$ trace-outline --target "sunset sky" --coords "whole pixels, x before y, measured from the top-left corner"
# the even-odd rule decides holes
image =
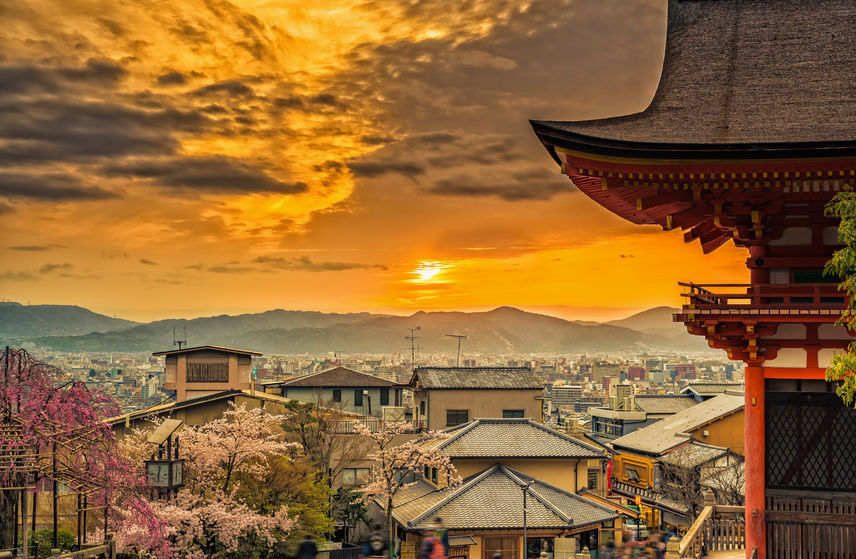
[[[536,140],[527,119],[573,120],[638,112],[648,104],[659,78],[665,35],[665,0],[458,0],[244,0],[23,1],[0,4],[0,252],[0,298],[29,304],[78,304],[98,312],[138,320],[285,309],[408,313],[422,309],[486,309],[504,304],[578,319],[612,319],[652,306],[681,304],[676,281],[745,282],[745,253],[730,244],[705,257],[697,243],[684,245],[681,233],[632,225],[608,213],[576,190]]]

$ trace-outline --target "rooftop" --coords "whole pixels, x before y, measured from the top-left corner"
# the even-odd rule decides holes
[[[698,403],[692,396],[686,395],[635,395],[636,407],[641,411],[651,414],[673,414],[690,408]]]
[[[387,387],[398,386],[395,382],[373,375],[360,372],[344,367],[339,366],[331,369],[286,381],[266,384],[269,385],[274,384],[284,387]]]
[[[414,372],[409,385],[414,387],[418,386],[429,389],[533,389],[542,390],[544,384],[529,367],[417,367]]]
[[[856,37],[851,26],[856,17],[856,4],[850,0],[832,0],[808,3],[797,0],[770,0],[750,2],[735,0],[669,0],[667,37],[661,80],[650,105],[640,113],[613,118],[571,122],[533,121],[533,125],[542,142],[572,148],[582,146],[593,153],[654,151],[665,152],[691,152],[704,158],[704,152],[743,152],[756,157],[759,151],[795,150],[820,154],[856,152],[856,90],[851,86],[856,80]]]
[[[614,511],[606,507],[500,464],[496,465],[464,481],[460,488],[449,491],[438,490],[423,480],[399,492],[394,499],[395,506],[393,515],[398,522],[410,529],[418,529],[435,516],[440,516],[447,529],[515,529],[523,527],[523,486],[528,482],[533,482],[528,492],[527,513],[527,526],[531,529],[543,528],[548,529],[576,528],[600,524],[618,517]]]
[[[435,446],[441,450],[443,455],[453,458],[500,458],[523,457],[556,458],[598,458],[605,457],[605,453],[595,446],[568,436],[529,419],[476,419],[470,422],[444,431],[451,436]]]
[[[193,347],[151,353],[154,356],[169,355],[194,352],[207,350],[238,354],[258,357],[259,356],[264,355],[260,352],[214,345],[205,345]]]
[[[610,444],[617,449],[621,448],[653,455],[661,455],[688,441],[687,432],[725,416],[736,412],[742,409],[744,404],[744,395],[721,394],[709,400],[697,404],[676,414],[616,439]]]

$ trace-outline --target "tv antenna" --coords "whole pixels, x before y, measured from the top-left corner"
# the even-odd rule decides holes
[[[460,360],[461,342],[463,339],[467,339],[467,335],[451,334],[446,334],[447,338],[448,337],[456,338],[458,343],[457,351],[457,355],[456,366],[459,367],[460,365]]]
[[[183,339],[177,339],[176,332],[176,328],[174,323],[173,328],[173,336],[174,340],[173,342],[173,346],[178,346],[179,350],[181,350],[183,344],[186,348],[187,342],[187,336],[186,325],[184,325],[184,332]]]
[[[405,336],[406,340],[410,341],[411,359],[411,367],[412,371],[415,370],[415,358],[416,346],[415,341],[421,337],[414,334],[422,329],[418,326],[414,328],[409,328],[410,332],[410,336]]]

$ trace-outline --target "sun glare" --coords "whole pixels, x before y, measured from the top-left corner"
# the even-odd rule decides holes
[[[412,273],[415,277],[412,281],[416,283],[438,283],[438,276],[449,267],[449,265],[436,261],[430,261],[425,260],[418,262]]]

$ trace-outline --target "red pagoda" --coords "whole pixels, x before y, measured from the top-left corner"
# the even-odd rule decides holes
[[[748,250],[749,285],[683,284],[688,302],[674,318],[734,359],[745,362],[745,506],[747,557],[856,557],[856,410],[845,408],[825,379],[825,367],[852,339],[844,327],[835,324],[846,304],[835,278],[824,277],[822,268],[839,245],[836,219],[824,215],[824,207],[836,192],[856,184],[856,2],[841,0],[803,2],[791,0],[670,0],[665,58],[659,86],[650,105],[643,112],[621,117],[576,122],[532,121],[532,125],[543,145],[581,192],[614,213],[636,224],[658,224],[665,230],[682,229],[687,243],[698,239],[705,254],[730,241]]]

